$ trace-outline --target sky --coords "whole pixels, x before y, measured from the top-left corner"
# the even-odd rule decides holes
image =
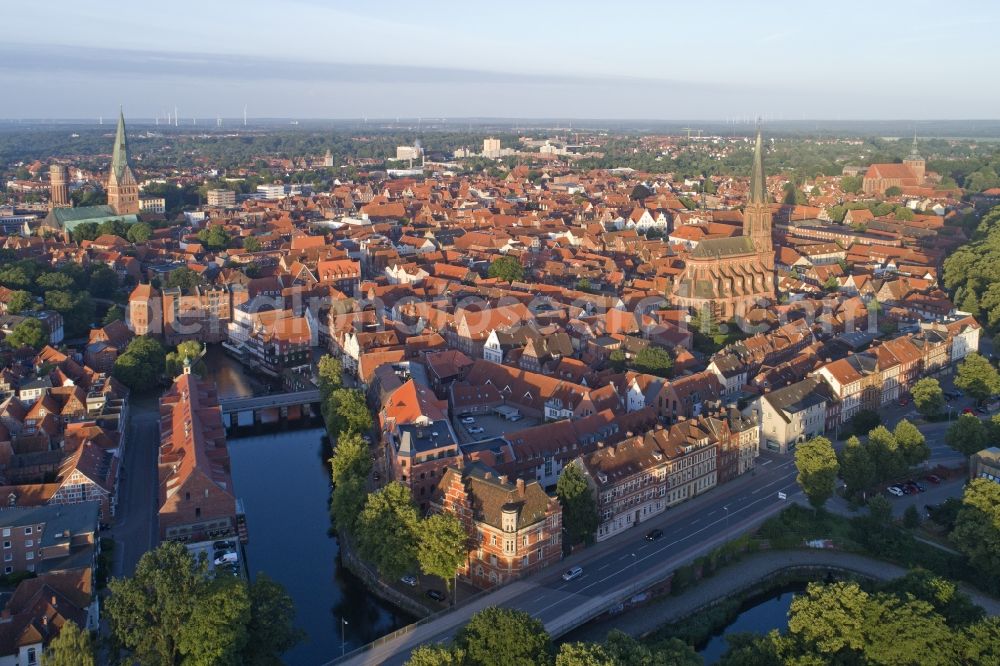
[[[1000,3],[991,0],[939,2],[883,0],[712,2],[571,1],[432,2],[300,0],[168,0],[161,2],[94,0],[16,2],[0,9],[0,118],[90,118],[115,115],[120,104],[132,118],[151,118],[178,107],[180,119],[242,116],[281,118],[409,118],[696,119],[992,119],[1000,116]]]

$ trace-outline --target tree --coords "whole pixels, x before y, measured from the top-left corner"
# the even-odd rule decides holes
[[[248,640],[247,630],[250,614],[250,602],[246,586],[241,583],[236,584],[229,578],[221,578],[205,583],[194,597],[188,619],[181,624],[176,639],[178,652],[184,657],[184,663],[204,665],[227,664],[234,666],[243,663],[240,659]]]
[[[820,435],[797,446],[795,453],[795,462],[798,472],[797,481],[807,496],[809,501],[816,509],[820,509],[833,494],[839,469],[837,458],[830,440]]]
[[[106,312],[101,324],[106,326],[116,321],[123,321],[125,317],[124,310],[117,304],[110,307]]]
[[[139,663],[172,666],[177,663],[207,665],[221,664],[265,666],[280,664],[279,654],[294,646],[303,635],[291,625],[294,612],[291,600],[280,586],[261,575],[249,589],[244,581],[228,576],[216,578],[209,574],[205,559],[196,560],[183,544],[167,542],[142,556],[132,578],[112,580],[109,586],[111,594],[105,605],[114,637]]]
[[[196,373],[203,376],[206,370],[204,363],[200,360],[203,350],[202,343],[192,340],[179,343],[175,351],[169,352],[165,358],[165,372],[168,377],[175,377],[182,374],[186,362],[192,363],[192,370]]]
[[[453,576],[466,560],[469,552],[469,537],[459,519],[452,514],[440,513],[430,515],[420,523],[418,534],[417,559],[423,573],[441,578],[450,592]]]
[[[597,643],[576,642],[578,643],[563,643],[560,648],[555,661],[555,666],[613,666],[617,663],[602,645]]]
[[[11,313],[21,313],[33,309],[34,305],[34,300],[30,292],[23,290],[15,290],[9,295],[7,303],[7,311]]]
[[[325,353],[320,359],[317,366],[318,382],[323,400],[326,400],[333,391],[342,388],[342,362],[336,357]]]
[[[127,240],[135,244],[141,244],[147,242],[152,236],[152,228],[149,224],[142,222],[138,222],[129,226],[126,235]]]
[[[98,264],[93,266],[89,273],[88,288],[89,293],[96,296],[104,298],[112,298],[117,291],[120,285],[120,281],[117,273],[106,265],[102,264]]]
[[[865,492],[877,482],[875,463],[870,454],[867,447],[862,445],[857,436],[852,436],[847,440],[845,445],[838,455],[841,476],[845,482],[847,494],[853,497]]]
[[[58,290],[67,291],[75,288],[76,284],[73,278],[61,272],[49,272],[39,275],[36,279],[35,284],[36,288],[47,290]]]
[[[39,350],[48,343],[49,335],[43,323],[37,319],[31,318],[26,318],[15,326],[6,339],[7,343],[14,349],[19,349],[23,347],[29,347]]]
[[[362,392],[356,389],[339,388],[333,391],[323,404],[324,414],[331,436],[338,437],[342,434],[347,432],[364,433],[372,428],[372,417]]]
[[[80,243],[85,240],[93,241],[99,236],[99,225],[94,222],[84,222],[74,227],[70,233],[72,240],[77,243]]]
[[[863,178],[860,176],[845,176],[841,178],[840,188],[846,193],[855,194],[862,192],[863,182]]]
[[[478,666],[506,666],[517,664],[543,665],[552,663],[552,642],[541,621],[522,611],[498,607],[490,607],[476,613],[456,636],[455,644],[466,653],[466,663]]]
[[[904,510],[903,519],[903,526],[909,529],[913,529],[920,526],[920,517],[917,509],[915,505],[910,505]]]
[[[131,652],[140,663],[170,665],[177,663],[180,656],[179,638],[184,625],[190,620],[195,603],[207,584],[207,566],[205,562],[196,562],[184,545],[174,542],[166,542],[158,548],[143,555],[132,578],[112,580],[109,584],[111,594],[105,605],[115,638]]]
[[[894,440],[906,466],[912,467],[922,463],[930,457],[930,449],[923,434],[916,426],[906,419],[902,419],[898,422],[893,431]]]
[[[253,666],[280,666],[283,662],[279,656],[292,648],[305,638],[304,632],[294,627],[295,607],[291,598],[281,585],[272,580],[265,573],[258,573],[249,588],[250,613],[247,625],[247,642],[243,652],[241,663]]]
[[[977,416],[970,414],[962,414],[945,433],[945,443],[950,447],[960,452],[964,455],[969,456],[985,448],[987,443],[987,435],[986,428]]]
[[[880,425],[869,432],[866,445],[875,463],[877,480],[881,482],[893,479],[905,473],[907,469],[905,459],[893,434],[885,426]]]
[[[896,197],[902,195],[902,189],[898,186],[891,186],[885,190],[885,197]]]
[[[871,523],[878,527],[883,528],[889,525],[892,519],[892,505],[884,495],[876,495],[869,500],[867,507],[869,512],[868,517]]]
[[[901,599],[911,598],[921,600],[931,604],[936,612],[941,614],[951,627],[967,626],[981,620],[985,614],[982,608],[974,604],[969,596],[958,589],[955,583],[940,577],[923,568],[913,568],[901,577],[888,581],[880,586],[881,590],[895,595]]]
[[[411,500],[410,489],[398,482],[391,482],[379,491],[369,494],[355,527],[359,553],[365,560],[375,565],[382,576],[392,579],[400,577],[413,569],[416,563],[416,547],[418,540],[418,513]]]
[[[356,523],[365,505],[367,497],[366,479],[353,476],[348,476],[335,485],[331,499],[331,515],[335,527],[339,534],[354,534],[356,530]]]
[[[664,377],[668,374],[673,364],[673,360],[668,352],[664,348],[650,345],[640,350],[637,354],[633,362],[633,366],[637,371]]]
[[[334,486],[348,477],[366,479],[372,468],[372,463],[368,446],[364,442],[360,434],[348,431],[342,434],[338,438],[330,461],[332,470],[332,478]]]
[[[47,666],[97,666],[90,634],[82,629],[72,621],[66,621],[61,628],[56,638],[51,641],[42,661]]]
[[[871,410],[863,409],[855,413],[851,420],[851,426],[854,433],[860,436],[866,434],[871,430],[878,426],[881,422],[881,418],[877,412]]]
[[[260,251],[262,246],[259,239],[253,236],[248,236],[243,239],[243,249],[250,253],[255,253]]]
[[[222,225],[217,224],[209,227],[210,228],[200,230],[197,234],[197,238],[208,250],[217,251],[223,249],[228,245],[230,239],[228,234]]]
[[[824,283],[824,289],[831,292],[836,291],[840,288],[840,283],[837,277],[831,274]]]
[[[963,494],[962,507],[959,511],[951,538],[956,546],[969,557],[970,563],[983,575],[995,581],[1000,575],[1000,484],[981,478],[976,478],[969,482]]]
[[[917,381],[914,385],[911,391],[915,406],[919,413],[926,417],[931,418],[937,417],[942,413],[945,406],[945,400],[943,392],[937,379],[929,377],[925,377]]]
[[[464,651],[456,647],[450,647],[442,644],[428,645],[424,644],[419,646],[412,651],[405,666],[463,666],[467,664]]]
[[[163,286],[166,288],[180,288],[183,292],[187,292],[204,283],[201,276],[190,268],[184,266],[170,272],[165,279]]]
[[[626,366],[626,353],[620,348],[613,350],[609,356],[609,363],[614,370],[620,372],[624,370]]]
[[[494,260],[489,267],[488,272],[488,278],[497,279],[508,282],[521,281],[524,276],[524,270],[518,258],[513,256],[504,256]]]
[[[977,353],[973,352],[968,354],[960,365],[954,383],[956,387],[966,392],[979,402],[994,394],[1000,392],[1000,375],[988,360]]]
[[[571,546],[581,542],[590,542],[598,526],[599,520],[596,503],[593,493],[585,476],[577,464],[571,463],[563,468],[557,482],[556,492],[563,510],[563,524],[565,531],[566,546]]]
[[[164,373],[165,367],[165,353],[159,342],[149,336],[137,336],[130,342],[125,351],[116,359],[113,369],[113,376],[134,391],[147,390],[155,386]]]

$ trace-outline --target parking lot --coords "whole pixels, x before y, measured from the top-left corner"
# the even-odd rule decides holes
[[[483,428],[483,433],[471,434],[467,431],[466,424],[461,423],[461,417],[456,418],[454,426],[462,443],[467,443],[484,440],[499,436],[506,432],[513,432],[538,425],[541,420],[521,415],[521,419],[515,422],[506,419],[494,413],[471,415],[475,420],[475,425]]]
[[[218,568],[235,575],[245,575],[243,564],[242,549],[235,538],[217,540],[213,542],[201,542],[186,544],[189,552],[197,559],[204,558],[207,562],[209,571],[213,571]],[[225,564],[215,565],[215,552],[224,552],[233,553]],[[217,548],[214,544],[219,544]],[[224,541],[227,545],[223,546]]]

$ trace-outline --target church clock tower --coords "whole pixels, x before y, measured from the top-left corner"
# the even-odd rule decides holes
[[[138,185],[130,164],[127,145],[123,112],[120,113],[113,151],[111,167],[107,183],[108,205],[119,215],[135,214],[139,212],[139,204]]]

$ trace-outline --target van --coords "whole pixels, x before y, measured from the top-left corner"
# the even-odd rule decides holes
[[[582,567],[577,566],[569,569],[562,576],[563,581],[571,581],[581,576],[583,572]]]

